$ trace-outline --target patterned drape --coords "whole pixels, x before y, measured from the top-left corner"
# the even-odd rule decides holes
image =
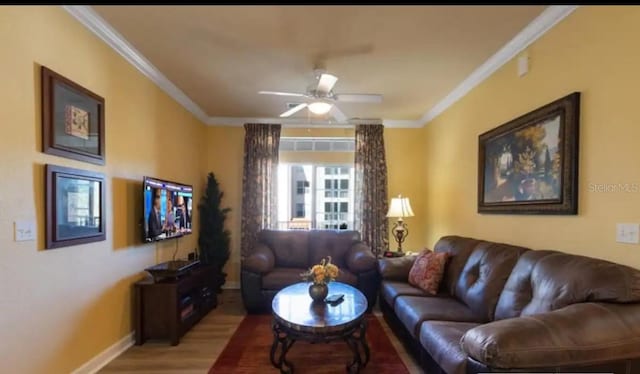
[[[387,171],[383,133],[384,127],[381,123],[372,125],[357,125],[355,135],[355,227],[361,234],[362,240],[370,245],[373,252],[377,254],[384,246],[383,240],[388,240],[388,221],[386,215],[388,208],[387,183]]]
[[[242,202],[241,231],[241,258],[243,259],[249,254],[258,234],[261,229],[276,227],[277,213],[276,201],[277,197],[277,178],[278,156],[281,128],[281,124],[245,124],[244,160]]]

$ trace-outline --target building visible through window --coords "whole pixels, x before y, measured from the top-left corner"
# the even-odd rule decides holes
[[[354,170],[352,165],[295,164],[280,163],[278,173],[278,216],[279,228],[284,229],[298,227],[301,220],[307,222],[309,228],[318,229],[353,229],[353,202],[354,198],[353,187]]]

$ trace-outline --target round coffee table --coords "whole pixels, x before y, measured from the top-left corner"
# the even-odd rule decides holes
[[[338,294],[344,294],[344,298],[341,303],[334,305],[323,302],[313,302],[308,291],[310,283],[306,282],[300,282],[282,289],[275,296],[272,302],[273,321],[272,326],[274,337],[270,355],[271,363],[283,373],[293,373],[293,364],[286,359],[286,354],[297,340],[302,340],[314,343],[326,343],[337,340],[345,341],[353,354],[353,360],[347,364],[347,371],[351,373],[357,373],[369,362],[370,352],[366,340],[366,323],[365,312],[368,307],[367,299],[359,290],[349,285],[338,282],[329,283],[329,295]]]

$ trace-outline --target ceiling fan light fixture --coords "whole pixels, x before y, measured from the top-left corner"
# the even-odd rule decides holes
[[[313,102],[308,105],[308,109],[313,113],[318,115],[322,115],[327,113],[331,110],[332,104],[322,101],[316,101],[314,102]]]

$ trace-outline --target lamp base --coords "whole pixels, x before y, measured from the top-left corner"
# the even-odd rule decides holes
[[[409,233],[407,226],[403,221],[401,217],[400,216],[397,221],[392,230],[392,234],[398,245],[397,251],[402,253],[402,244],[408,235]]]

